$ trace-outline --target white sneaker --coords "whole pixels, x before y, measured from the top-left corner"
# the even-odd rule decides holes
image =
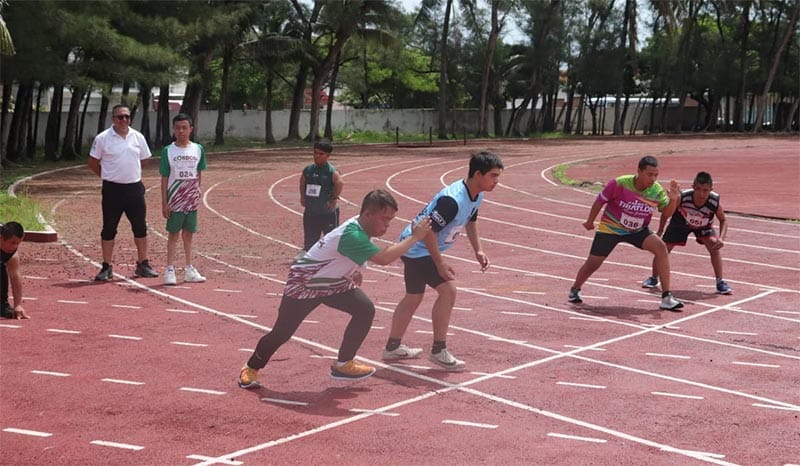
[[[429,359],[430,361],[449,371],[463,371],[467,363],[454,357],[447,349],[444,349],[437,354],[429,353]]]
[[[192,265],[187,265],[185,269],[184,281],[191,283],[201,283],[206,281],[206,278],[201,275]]]
[[[177,281],[176,274],[175,270],[173,266],[168,266],[164,273],[164,285],[177,285]]]
[[[391,351],[386,350],[384,349],[382,357],[383,361],[389,361],[405,359],[411,359],[416,358],[422,353],[423,349],[421,348],[411,348],[403,344],[402,343],[399,347]]]
[[[677,299],[670,293],[663,297],[659,307],[664,310],[678,311],[685,305],[681,301]]]

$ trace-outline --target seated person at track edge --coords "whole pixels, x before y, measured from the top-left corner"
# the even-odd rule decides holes
[[[24,237],[24,229],[20,223],[12,221],[0,225],[0,317],[18,319],[30,319],[22,305],[23,298],[22,289],[22,283],[20,271],[20,257],[16,254],[20,244]],[[13,292],[14,306],[9,305],[9,281]]]
[[[685,246],[690,233],[694,234],[696,241],[705,246],[710,255],[712,266],[716,279],[716,291],[720,294],[732,294],[732,289],[723,279],[723,270],[722,259],[720,250],[723,246],[728,227],[725,213],[720,203],[720,195],[713,191],[713,182],[710,173],[701,171],[695,177],[692,189],[682,191],[679,205],[670,220],[662,239],[665,243],[669,252],[676,246]],[[651,276],[644,280],[642,287],[647,288],[656,288],[659,283],[658,273],[654,262]],[[715,217],[719,219],[719,237],[712,225]],[[665,221],[667,217],[662,217],[661,222]]]
[[[377,370],[373,367],[356,361],[355,356],[371,328],[375,311],[375,306],[360,288],[362,277],[360,270],[368,260],[379,265],[386,265],[397,259],[430,231],[430,219],[422,219],[413,226],[413,233],[404,239],[381,249],[369,239],[385,234],[398,208],[395,199],[386,191],[378,189],[370,192],[363,199],[359,216],[352,218],[326,235],[292,263],[278,310],[278,317],[271,331],[260,339],[250,358],[241,370],[238,383],[241,388],[254,388],[259,386],[258,371],[266,366],[273,354],[292,337],[305,318],[321,304],[350,314],[351,318],[345,330],[340,346],[337,359],[330,367],[330,377],[339,380],[358,380],[371,376]]]
[[[574,283],[569,292],[568,301],[572,303],[583,303],[580,295],[581,287],[602,264],[620,241],[651,252],[655,257],[656,268],[663,280],[663,288],[662,299],[659,307],[666,310],[675,311],[683,307],[683,303],[673,297],[670,291],[670,269],[668,252],[666,246],[660,237],[663,221],[657,234],[650,231],[649,224],[655,210],[661,211],[664,217],[671,216],[677,205],[681,192],[677,182],[672,179],[668,193],[656,180],[659,174],[657,158],[651,156],[646,156],[639,160],[637,175],[624,175],[609,181],[596,199],[583,226],[588,230],[594,229],[594,220],[605,203],[605,208],[592,244],[589,256],[579,270]]]

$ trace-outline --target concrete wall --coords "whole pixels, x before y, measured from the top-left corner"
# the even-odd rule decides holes
[[[434,139],[438,132],[437,111],[430,109],[344,109],[332,111],[332,123],[334,130],[386,132],[394,134],[396,127],[401,133],[426,134],[432,129]],[[234,138],[261,139],[265,138],[265,111],[235,110],[225,114],[225,136]],[[465,130],[468,134],[474,134],[478,126],[478,112],[474,110],[457,110],[452,112],[448,125],[448,132],[462,138]],[[198,137],[202,141],[214,140],[217,111],[201,111],[196,124]],[[272,111],[273,136],[279,141],[288,134],[289,110],[284,110]],[[87,112],[85,120],[83,138],[86,153],[96,133],[98,112]],[[306,137],[309,126],[309,111],[304,111],[300,117],[300,136]],[[38,143],[43,144],[47,117],[47,113],[42,113],[39,118]],[[604,133],[608,134],[612,133],[613,107],[607,107]],[[645,109],[638,126],[639,132],[649,124],[649,109]],[[684,125],[693,121],[695,109],[687,107],[684,111]],[[584,131],[588,134],[592,129],[590,113],[586,110],[584,118]],[[632,120],[635,114],[633,106],[628,110],[628,119],[624,128],[627,135]],[[504,110],[502,117],[503,128],[505,128],[511,115],[511,110]],[[141,129],[141,112],[137,112],[132,126],[137,129]],[[151,136],[155,137],[155,119],[156,115],[153,111],[150,115]],[[667,119],[674,121],[678,108],[671,108]],[[494,135],[493,118],[490,114],[489,123],[489,132]],[[62,119],[62,136],[67,116],[64,112]],[[320,127],[324,129],[324,111],[321,117]],[[111,126],[110,113],[104,127]],[[527,122],[527,110],[521,123]],[[557,128],[562,128],[564,123],[558,122]],[[660,116],[660,108],[656,115]]]

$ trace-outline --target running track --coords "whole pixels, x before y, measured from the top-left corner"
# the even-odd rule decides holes
[[[116,280],[110,284],[93,284],[99,253],[99,181],[83,167],[28,179],[23,187],[52,212],[59,243],[22,245],[29,321],[0,321],[1,364],[0,369],[0,463],[9,465],[94,464],[112,465],[269,464],[691,464],[800,465],[800,226],[796,223],[733,215],[724,255],[727,278],[735,291],[731,296],[714,295],[709,259],[697,243],[673,251],[673,291],[688,302],[682,314],[657,310],[658,294],[638,287],[649,271],[649,255],[621,245],[584,288],[585,305],[569,306],[565,294],[587,252],[593,235],[581,227],[595,194],[553,183],[550,167],[575,162],[569,176],[584,180],[594,170],[605,182],[607,167],[631,174],[640,155],[655,154],[662,163],[661,179],[689,180],[715,156],[742,148],[742,139],[673,138],[619,142],[488,143],[507,163],[500,187],[489,193],[480,214],[480,231],[493,267],[481,275],[465,238],[446,256],[457,270],[460,289],[447,346],[468,364],[468,372],[453,374],[436,371],[424,359],[388,366],[378,362],[395,304],[403,291],[400,263],[367,269],[363,288],[378,306],[374,327],[359,355],[381,368],[374,377],[356,384],[334,383],[327,374],[345,323],[344,315],[323,307],[315,311],[260,375],[264,388],[248,392],[235,386],[236,375],[260,336],[273,324],[286,268],[302,243],[296,178],[311,156],[305,151],[212,155],[203,182],[205,193],[195,261],[208,283],[164,288],[159,279],[130,279],[135,252],[126,221],[121,221],[115,260]],[[408,149],[385,147],[337,147],[332,160],[346,174],[342,218],[355,215],[363,193],[378,186],[393,190],[401,209],[386,238],[391,239],[440,187],[466,175],[466,153],[486,147],[475,145]],[[163,270],[166,244],[159,206],[157,162],[146,169],[151,235],[151,263]],[[758,175],[758,157],[789,152],[796,178],[798,139],[751,139],[753,161],[738,168],[744,180]],[[403,341],[414,346],[430,347],[430,292]],[[743,197],[727,174],[719,192],[734,205]],[[800,198],[795,181],[792,203]]]

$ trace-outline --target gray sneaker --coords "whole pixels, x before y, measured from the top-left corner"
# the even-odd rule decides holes
[[[113,273],[112,268],[109,264],[109,266],[102,268],[100,272],[95,276],[94,280],[97,281],[108,281],[112,280],[113,276]]]
[[[383,350],[382,359],[385,361],[390,361],[406,359],[410,359],[417,358],[423,352],[423,348],[411,348],[403,344],[402,343],[399,347],[391,351],[387,350]]]
[[[466,365],[464,361],[456,359],[446,348],[435,354],[431,353],[430,352],[428,360],[449,371],[463,371]]]
[[[674,311],[678,311],[685,305],[681,301],[673,297],[672,293],[667,293],[662,299],[660,305],[660,309]]]
[[[149,265],[149,261],[146,259],[138,263],[135,270],[134,275],[138,277],[149,278],[154,278],[160,275]]]
[[[642,282],[642,287],[650,289],[655,288],[659,285],[659,278],[656,276],[651,276],[647,278]]]
[[[576,288],[570,288],[568,299],[569,303],[583,303],[582,299],[580,295],[580,289]]]

